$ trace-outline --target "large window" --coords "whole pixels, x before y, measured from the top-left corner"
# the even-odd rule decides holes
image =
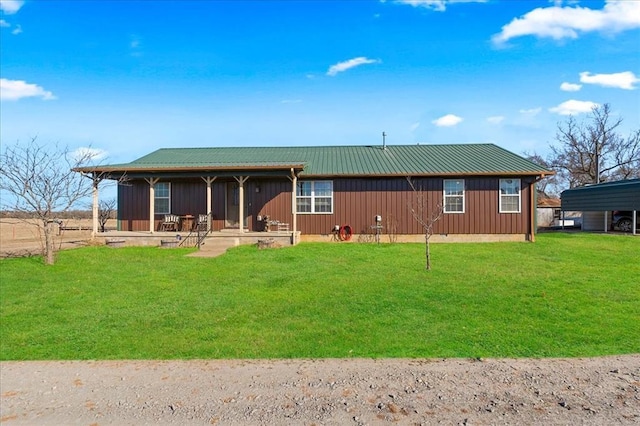
[[[171,214],[170,207],[171,206],[170,199],[170,183],[166,182],[159,182],[155,184],[154,191],[154,210],[155,214]]]
[[[444,213],[464,213],[464,191],[465,183],[463,179],[457,179],[455,180],[444,180],[443,198],[444,200]]]
[[[521,186],[520,179],[500,179],[499,209],[500,213],[520,213],[521,209],[521,195],[520,190]]]
[[[297,184],[296,198],[297,204],[297,213],[333,213],[333,185],[332,181],[302,181]]]

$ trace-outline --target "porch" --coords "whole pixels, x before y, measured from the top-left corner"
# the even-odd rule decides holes
[[[197,232],[152,232],[144,231],[108,231],[104,233],[98,233],[96,237],[97,241],[113,247],[132,246],[185,247],[196,247],[200,239],[200,256],[205,257],[209,254],[214,257],[229,248],[234,246],[256,244],[260,241],[271,240],[278,246],[288,246],[295,245],[300,239],[300,232],[285,231],[255,232],[241,231],[237,229],[225,229],[218,231],[212,231],[207,233],[201,232],[199,237]]]

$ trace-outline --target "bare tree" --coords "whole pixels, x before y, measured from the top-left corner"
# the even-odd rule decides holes
[[[421,189],[417,188],[411,178],[407,176],[407,180],[415,196],[415,200],[412,202],[410,201],[408,206],[413,217],[423,229],[426,244],[425,251],[426,262],[425,267],[426,271],[431,271],[430,243],[430,239],[433,234],[434,225],[442,217],[443,211],[443,204],[437,204],[434,209],[430,210],[427,202],[426,195]]]
[[[544,196],[559,195],[562,190],[560,187],[560,183],[556,174],[546,176],[546,177],[536,182],[536,188],[539,194],[544,194]],[[549,161],[544,159],[542,156],[534,152],[533,153],[525,152],[524,155],[526,159],[547,169],[551,170],[553,168]]]
[[[565,123],[559,123],[556,138],[559,145],[551,145],[552,154],[549,158],[549,164],[557,173],[559,178],[565,181],[569,187],[573,187],[605,181],[640,177],[640,128],[634,131],[626,138],[620,135],[617,131],[623,120],[619,118],[615,119],[611,117],[611,109],[609,104],[593,107],[589,122],[578,123],[572,115]]]
[[[105,232],[106,223],[107,223],[109,219],[113,218],[114,213],[116,210],[117,203],[116,199],[109,199],[107,200],[100,200],[98,207],[98,219],[101,231],[101,232]]]
[[[43,256],[46,264],[53,264],[55,260],[54,225],[58,222],[56,215],[67,211],[93,192],[91,182],[71,169],[88,164],[94,155],[90,149],[75,155],[67,148],[56,145],[48,147],[38,144],[36,138],[32,138],[30,142],[25,145],[16,144],[5,148],[0,157],[0,189],[9,196],[2,196],[2,208],[21,213],[36,219],[36,224],[43,239]]]

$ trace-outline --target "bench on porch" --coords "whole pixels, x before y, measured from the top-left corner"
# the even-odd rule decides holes
[[[271,220],[273,221],[269,221],[269,224],[272,229],[273,230],[281,232],[285,231],[288,232],[289,230],[289,223],[279,222],[281,221],[275,220]]]

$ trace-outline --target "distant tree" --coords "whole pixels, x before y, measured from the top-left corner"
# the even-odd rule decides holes
[[[408,206],[413,217],[423,229],[426,244],[425,251],[426,262],[425,267],[426,271],[431,271],[430,243],[430,239],[433,234],[433,229],[436,222],[441,219],[443,212],[443,205],[441,204],[436,205],[433,209],[430,209],[426,198],[426,194],[419,188],[417,188],[411,178],[407,177],[407,180],[415,196],[414,201],[410,202]]]
[[[640,128],[634,131],[626,138],[619,134],[617,130],[623,120],[622,118],[612,118],[610,104],[593,107],[589,121],[578,123],[572,115],[565,123],[559,123],[556,138],[557,144],[550,145],[551,153],[548,159],[548,164],[557,172],[557,178],[563,181],[569,188],[607,181],[634,178],[640,177]]]
[[[43,256],[46,264],[54,264],[55,258],[54,229],[58,221],[57,215],[66,212],[92,193],[92,183],[71,169],[87,165],[94,155],[90,149],[74,156],[66,147],[40,145],[34,137],[25,145],[16,144],[5,148],[0,156],[0,189],[10,196],[2,198],[2,208],[36,219],[35,223],[40,229],[43,240]]]
[[[559,184],[557,175],[554,174],[546,177],[536,182],[536,188],[539,194],[546,196],[559,195]],[[549,161],[548,161],[543,158],[538,154],[534,153],[529,153],[525,152],[524,155],[528,160],[541,166],[547,169],[552,170],[553,168]]]
[[[101,232],[105,232],[106,225],[109,219],[112,219],[116,210],[117,203],[116,199],[109,199],[107,200],[100,200],[98,207],[98,221],[100,226]]]

